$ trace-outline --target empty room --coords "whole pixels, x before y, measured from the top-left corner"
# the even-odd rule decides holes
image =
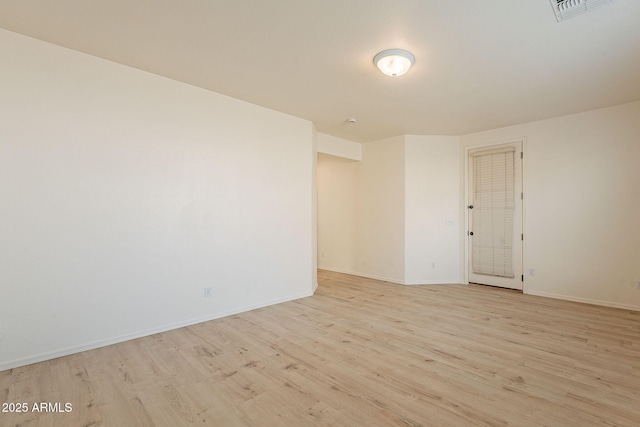
[[[0,426],[639,426],[640,418],[640,2],[633,0],[421,1],[399,0],[292,1],[144,0],[2,0],[0,10]]]

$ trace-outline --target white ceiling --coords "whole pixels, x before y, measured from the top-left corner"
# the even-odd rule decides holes
[[[402,134],[458,135],[640,100],[640,0],[617,0],[591,12],[558,24],[548,0],[100,0],[0,0],[0,27],[237,98],[313,121],[318,131],[354,141],[364,142]],[[415,54],[416,64],[405,76],[393,78],[382,75],[372,64],[373,55],[387,48],[404,48]],[[359,119],[356,125],[345,123],[350,116]]]

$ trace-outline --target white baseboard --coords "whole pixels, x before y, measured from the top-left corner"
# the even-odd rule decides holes
[[[302,294],[275,299],[231,310],[216,313],[209,316],[200,317],[144,330],[121,335],[65,348],[39,354],[23,358],[6,361],[0,363],[0,371],[7,370],[23,366],[94,349],[127,341],[196,324],[229,316],[265,307],[306,297],[312,296],[314,292],[306,292]]]
[[[399,284],[412,286],[421,285],[444,284],[461,284],[462,282],[457,280],[453,281],[431,281],[411,282],[407,282],[400,280],[379,276],[364,273],[345,270],[328,267],[318,267],[318,269],[340,273],[346,274],[378,280]]]
[[[318,267],[319,269],[334,272],[352,275],[362,277],[369,278],[377,280],[389,282],[397,284],[405,284],[401,281],[396,279],[386,277],[367,274],[359,272],[333,268],[331,267]]]
[[[542,292],[537,291],[533,290],[528,290],[525,288],[524,294],[544,297],[565,300],[569,301],[609,307],[629,310],[636,311],[640,311],[640,306],[610,302],[608,301],[596,300],[564,295]]]
[[[404,283],[404,284],[409,286],[430,285],[440,285],[459,284],[463,284],[462,281],[458,280],[454,281],[432,281],[428,280],[430,281],[410,282]]]
[[[360,274],[350,270],[341,269],[330,267],[320,266],[316,267],[320,270],[322,270],[340,273],[352,275],[360,276]]]

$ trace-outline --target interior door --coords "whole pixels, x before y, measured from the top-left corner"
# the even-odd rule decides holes
[[[469,150],[468,162],[467,220],[468,270],[468,282],[523,290],[523,239],[522,230],[523,202],[522,179],[522,140],[513,143],[490,146]]]

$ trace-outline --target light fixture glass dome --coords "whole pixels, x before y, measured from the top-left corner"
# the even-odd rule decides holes
[[[395,77],[405,74],[415,62],[415,57],[408,51],[400,49],[387,49],[375,55],[373,62],[380,71],[386,75]]]

